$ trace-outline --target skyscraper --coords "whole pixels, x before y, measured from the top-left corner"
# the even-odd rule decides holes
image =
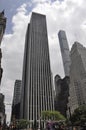
[[[42,111],[49,110],[54,110],[53,90],[51,75],[50,61],[49,56],[49,51],[47,34],[46,19],[45,15],[38,14],[36,13],[32,13],[32,15],[30,23],[28,26],[26,35],[25,46],[24,54],[23,71],[22,85],[22,89],[21,112],[21,118],[23,118],[27,119],[31,121],[35,120],[39,120]]]
[[[62,56],[64,69],[65,75],[65,76],[69,76],[70,66],[70,62],[71,64],[70,59],[70,55],[68,43],[65,32],[66,31],[60,30],[58,34],[60,46]]]
[[[0,94],[0,125],[3,125],[5,118],[5,109],[4,100],[4,96],[1,92]]]
[[[0,45],[3,37],[4,31],[5,33],[6,23],[6,17],[4,15],[4,11],[0,12]]]
[[[4,15],[4,11],[0,12],[0,46],[1,44],[1,40],[2,42],[3,35],[5,31],[6,25],[6,17]],[[2,56],[1,47],[0,50],[0,84],[1,82],[1,81],[3,70],[1,66],[1,60]]]
[[[74,109],[78,107],[80,105],[86,104],[86,48],[81,45],[80,43],[76,42],[75,42],[72,47],[70,54],[71,59],[70,74],[70,84],[69,91],[70,97],[69,104],[72,114],[74,110]]]
[[[0,50],[0,82],[1,84],[1,80],[3,71],[1,64],[1,60],[2,56],[1,47]]]
[[[67,107],[69,92],[69,83],[70,81],[68,76],[67,76],[62,79],[61,78],[59,75],[56,75],[55,78],[55,93],[56,91],[55,100],[55,110],[61,111],[59,112],[64,115],[66,118],[67,114],[66,116]]]
[[[19,102],[20,104],[21,92],[21,80],[16,80],[15,82],[14,89],[13,102],[14,105],[18,104]]]
[[[21,91],[21,80],[16,80],[15,83],[14,88],[13,101],[12,106],[12,110],[11,119],[15,118],[14,117],[14,115],[16,119],[19,119],[20,117],[20,105]]]
[[[6,25],[6,17],[4,15],[4,11],[0,12],[0,47],[1,45],[1,40],[2,42],[3,35],[5,31]],[[6,114],[5,116],[5,109],[4,100],[4,96],[1,92],[0,95],[0,125],[4,123],[5,119]],[[1,62],[2,54],[1,47],[0,48],[0,82],[1,84],[1,80],[3,71],[1,64]]]

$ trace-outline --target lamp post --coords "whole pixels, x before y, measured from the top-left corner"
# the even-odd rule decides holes
[[[41,116],[39,119],[38,129],[41,130]]]
[[[1,124],[1,116],[0,118],[0,126]]]
[[[73,130],[73,126],[71,118],[71,110],[69,106],[69,115],[72,128],[72,130]]]
[[[41,130],[41,116],[40,118],[40,130]]]
[[[1,116],[0,118],[0,130],[1,130]]]

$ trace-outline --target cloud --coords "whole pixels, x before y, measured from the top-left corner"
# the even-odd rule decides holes
[[[32,0],[32,3],[42,3],[42,4],[46,2],[48,3],[52,1],[50,0],[40,0],[42,1],[38,0]]]
[[[12,34],[5,34],[3,39],[2,46],[2,61],[3,71],[4,69],[3,74],[3,76],[1,86],[1,90],[5,95],[5,102],[6,102],[11,104],[12,103],[12,99],[14,87],[14,83],[16,79],[22,79],[22,71],[23,57],[23,53],[25,40],[25,36],[28,22],[30,20],[30,16],[26,15],[27,11],[26,8],[26,4],[21,5],[17,10],[17,13],[13,16],[12,21],[13,26],[12,29]],[[11,106],[8,107],[6,104],[6,112],[9,113],[9,108],[10,110]],[[10,117],[8,113],[8,121]]]
[[[54,75],[58,73],[59,74],[62,76],[64,75],[63,70],[61,55],[59,46],[58,35],[59,30],[61,29],[66,31],[67,36],[69,44],[70,49],[72,45],[76,40],[83,44],[85,47],[85,37],[86,35],[85,24],[84,24],[86,19],[85,15],[86,5],[86,1],[82,0],[77,1],[75,0],[65,0],[61,2],[57,0],[52,3],[49,3],[45,2],[42,4],[39,2],[33,10],[35,12],[39,12],[45,14],[46,14],[47,22],[48,31],[49,41],[50,50],[51,60],[51,64],[52,70],[54,74]],[[55,67],[54,66],[54,65],[58,67],[57,68]],[[53,63],[56,62],[56,64]],[[57,58],[57,63],[56,61]],[[60,72],[59,70],[60,67]]]
[[[47,23],[48,35],[49,43],[50,59],[51,63],[51,67],[53,74],[54,75],[58,74],[62,76],[63,78],[64,74],[63,67],[58,38],[58,31],[61,29],[65,30],[66,32],[69,44],[70,49],[72,45],[76,40],[80,42],[86,47],[85,39],[86,35],[86,14],[85,16],[86,8],[86,1],[84,0],[66,0],[62,1],[56,0],[52,2],[52,0],[42,0],[41,2],[38,0],[32,0],[32,4],[30,1],[30,4],[23,4],[17,9],[16,10],[16,14],[13,16],[12,21],[13,26],[12,27],[12,33],[10,34],[5,34],[3,39],[2,48],[3,59],[2,60],[2,65],[4,69],[3,77],[1,87],[3,93],[5,94],[6,98],[6,102],[12,102],[12,98],[14,86],[14,83],[16,79],[21,79],[22,77],[22,72],[23,54],[24,50],[25,36],[28,22],[30,21],[31,11],[41,13],[46,15]],[[6,112],[8,113],[8,121],[10,117],[9,114],[10,107],[7,106]],[[33,3],[34,5],[34,6],[30,12],[28,12],[30,5],[30,10]]]

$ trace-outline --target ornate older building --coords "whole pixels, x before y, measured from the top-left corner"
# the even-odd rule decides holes
[[[23,69],[22,88],[22,93],[21,110],[22,118],[25,118],[33,122],[35,120],[39,120],[41,116],[41,112],[43,111],[50,110],[54,110],[54,102],[53,93],[52,78],[50,64],[49,54],[48,39],[47,34],[46,19],[45,15],[38,14],[36,13],[32,13],[32,18],[31,16],[30,24],[28,24],[27,32],[26,35],[26,39],[24,55]]]
[[[86,104],[86,48],[81,45],[80,43],[76,42],[75,42],[72,47],[70,54],[71,59],[70,74],[70,86],[69,93],[70,95],[69,102],[68,106],[70,107],[71,113],[73,113],[74,109],[78,107],[80,105]]]
[[[1,47],[0,50],[0,84],[1,82],[1,81],[3,70],[1,66],[1,60],[2,56]]]
[[[2,42],[3,35],[5,31],[6,25],[6,17],[4,15],[4,11],[0,12],[0,46],[1,44],[1,40]],[[1,82],[2,74],[3,70],[1,66],[1,60],[2,56],[1,47],[0,50],[0,84]]]
[[[62,79],[61,78],[59,75],[56,75],[54,80],[55,82],[55,110],[57,110],[58,111],[66,117],[67,117],[66,110],[67,112],[67,106],[69,94],[69,86],[70,80],[68,76],[67,76]]]
[[[5,119],[5,109],[4,100],[4,96],[1,92],[0,94],[0,125],[4,123]]]
[[[0,45],[3,37],[4,31],[5,33],[6,23],[6,17],[4,16],[4,12],[3,10],[0,14]]]

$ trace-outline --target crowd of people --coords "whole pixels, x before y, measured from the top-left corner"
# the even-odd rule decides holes
[[[66,126],[64,123],[60,122],[52,122],[48,121],[45,126],[45,127],[44,129],[41,125],[40,130],[86,130],[86,126],[81,127],[77,126]],[[12,126],[8,125],[10,126],[6,125],[4,126],[0,125],[0,130],[20,130],[20,129],[13,126]],[[30,129],[32,130],[38,130],[38,125],[36,126],[35,124],[35,128]]]
[[[47,122],[46,125],[46,130],[86,130],[86,126],[68,126],[61,122]]]

